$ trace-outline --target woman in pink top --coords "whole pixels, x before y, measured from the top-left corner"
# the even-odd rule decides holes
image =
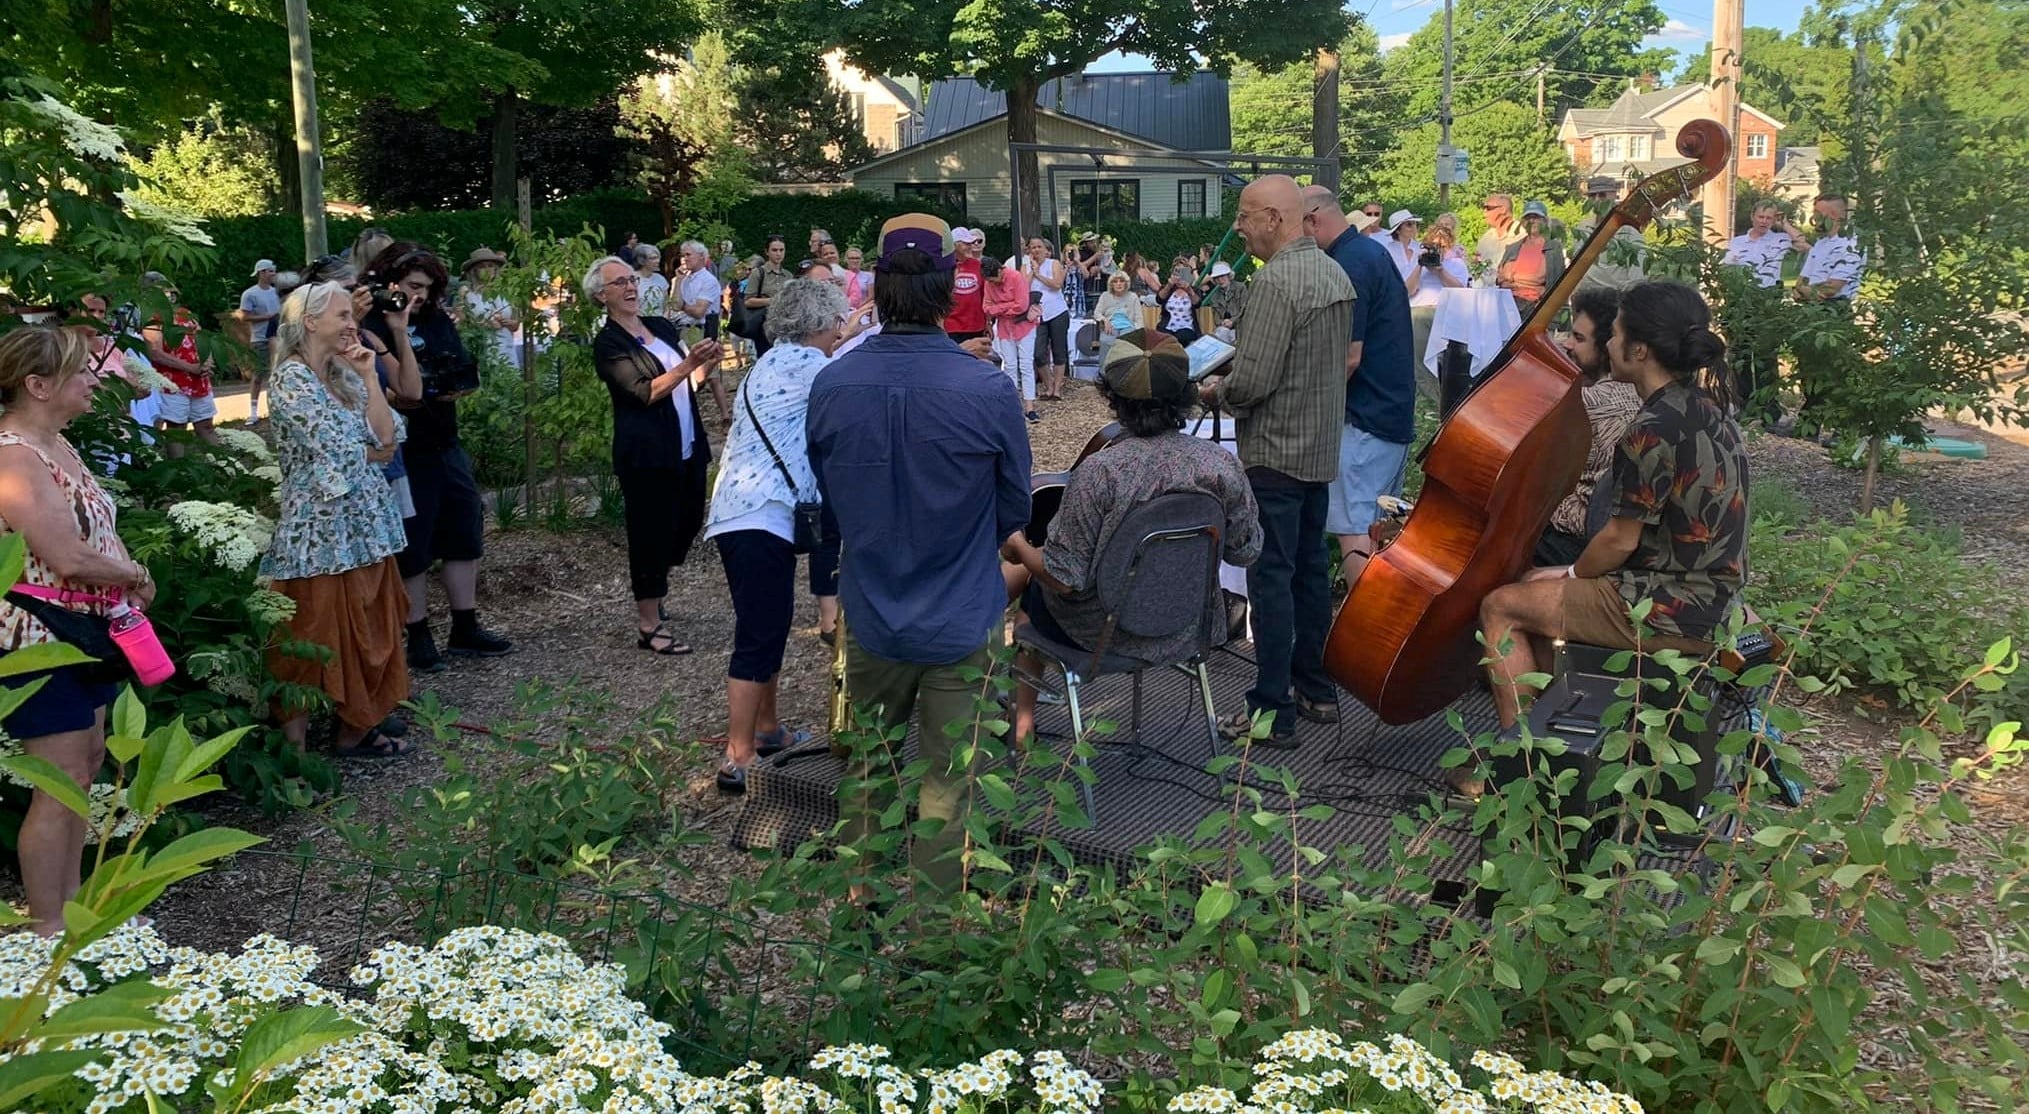
[[[1027,420],[1033,423],[1041,419],[1034,406],[1036,395],[1034,348],[1029,339],[1037,328],[1041,310],[1031,302],[1029,280],[1022,271],[1002,265],[998,259],[986,258],[981,261],[984,289],[983,302],[995,349],[1001,358],[1001,365],[1015,381],[1021,392]]]
[[[1497,284],[1511,291],[1523,321],[1527,320],[1546,292],[1557,284],[1566,268],[1561,244],[1546,237],[1548,214],[1542,202],[1530,201],[1524,208],[1523,218],[1524,236],[1506,247],[1497,271]]]

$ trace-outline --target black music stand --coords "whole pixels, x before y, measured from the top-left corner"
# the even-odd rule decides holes
[[[1438,371],[1440,394],[1440,418],[1448,418],[1470,391],[1473,383],[1471,353],[1465,342],[1450,339],[1440,357]]]

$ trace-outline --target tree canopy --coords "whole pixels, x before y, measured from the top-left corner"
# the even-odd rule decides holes
[[[1664,15],[1652,0],[1577,0],[1571,3],[1545,5],[1513,0],[1456,0],[1453,13],[1454,109],[1458,114],[1494,101],[1533,102],[1537,69],[1543,69],[1546,121],[1553,127],[1565,109],[1609,102],[1624,88],[1628,79],[1666,70],[1673,55],[1667,50],[1643,51],[1641,40],[1664,27]],[[1436,119],[1442,81],[1443,20],[1440,12],[1385,58],[1385,76],[1402,90],[1409,127]]]
[[[1342,164],[1342,187],[1354,195],[1375,189],[1374,173],[1379,153],[1392,148],[1401,118],[1402,96],[1385,77],[1378,39],[1369,25],[1360,21],[1338,45],[1340,68],[1340,105],[1337,154]],[[1311,104],[1315,88],[1314,65],[1308,60],[1268,71],[1244,62],[1234,66],[1230,96],[1233,149],[1238,152],[1307,156],[1312,153]]]

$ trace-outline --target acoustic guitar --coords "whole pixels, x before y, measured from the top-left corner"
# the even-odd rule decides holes
[[[1477,380],[1423,452],[1424,486],[1398,536],[1367,563],[1337,614],[1325,651],[1326,671],[1389,724],[1411,723],[1443,709],[1471,684],[1483,653],[1474,636],[1483,597],[1522,574],[1555,505],[1575,486],[1591,439],[1580,393],[1581,371],[1547,335],[1548,326],[1621,227],[1644,228],[1667,204],[1689,199],[1697,188],[1726,168],[1731,139],[1719,123],[1701,119],[1682,128],[1676,149],[1693,162],[1649,176],[1602,222],[1563,275]]]

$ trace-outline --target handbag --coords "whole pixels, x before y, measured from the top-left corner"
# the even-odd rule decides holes
[[[792,510],[792,549],[795,554],[802,555],[814,553],[820,548],[822,540],[822,505],[820,501],[803,499],[796,489],[796,482],[753,409],[747,383],[741,384],[741,398],[751,423],[778,470],[797,498]]]
[[[113,638],[110,619],[70,609],[38,593],[47,591],[57,599],[72,597],[88,602],[100,601],[101,597],[18,584],[5,593],[6,600],[38,621],[59,641],[70,645],[93,660],[74,667],[81,671],[80,680],[87,684],[118,684],[134,679],[135,673],[120,645]]]

